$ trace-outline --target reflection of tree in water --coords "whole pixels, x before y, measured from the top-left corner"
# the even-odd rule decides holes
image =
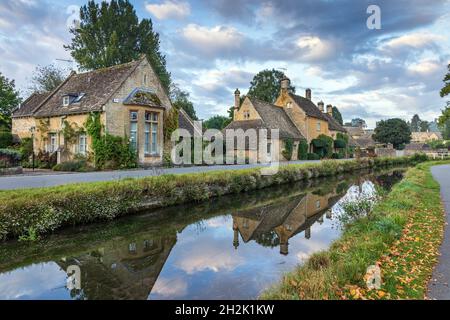
[[[280,240],[278,236],[275,231],[271,230],[272,231],[262,233],[256,236],[254,240],[255,240],[255,242],[262,246],[271,248],[278,247],[280,244]]]
[[[402,180],[404,175],[404,171],[402,170],[396,170],[389,174],[380,175],[375,177],[377,184],[385,190],[390,191],[394,185]]]

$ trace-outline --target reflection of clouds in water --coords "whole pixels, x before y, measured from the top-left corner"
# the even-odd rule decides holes
[[[158,295],[164,298],[175,298],[184,296],[187,292],[187,283],[181,278],[177,278],[171,279],[160,277],[155,284],[152,290],[152,294]]]
[[[15,299],[22,299],[38,297],[47,294],[56,288],[65,287],[67,275],[55,262],[40,264],[32,265],[28,267],[17,270],[11,273],[0,274],[0,299],[6,300]]]
[[[216,217],[205,221],[205,223],[208,227],[215,228],[220,228],[225,227],[229,225],[231,220],[231,216],[227,215],[224,216]]]
[[[216,250],[223,244],[217,243],[220,241],[209,241],[205,243],[199,243],[197,248],[193,251],[182,254],[174,263],[175,266],[190,275],[195,273],[209,270],[214,272],[227,271],[232,271],[242,263],[244,259],[238,255],[229,250]],[[230,244],[226,243],[224,244],[228,245]]]

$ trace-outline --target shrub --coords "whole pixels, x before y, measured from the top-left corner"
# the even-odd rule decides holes
[[[274,175],[264,176],[259,168],[240,170],[220,171],[204,173],[179,175],[167,175],[137,179],[128,179],[116,181],[68,185],[56,187],[25,190],[0,192],[0,239],[23,236],[35,238],[41,235],[66,226],[109,220],[144,209],[148,209],[196,201],[202,201],[209,198],[263,188],[275,185],[317,177],[322,177],[374,167],[378,160],[364,159],[357,161],[331,161],[315,164],[281,166],[278,172]],[[395,164],[407,164],[415,161],[413,157],[395,158]],[[359,208],[353,212],[359,213]]]
[[[283,151],[282,152],[283,157],[287,160],[289,161],[292,159],[293,151],[293,141],[291,138],[287,138],[289,139],[284,140],[284,147],[285,147]]]
[[[70,161],[61,163],[54,166],[53,169],[54,171],[75,172],[84,172],[93,171],[94,169],[87,164],[89,163],[85,160],[78,160],[76,161]]]
[[[23,160],[27,160],[32,156],[33,150],[33,143],[32,138],[23,138],[20,143],[19,148],[20,154],[21,152],[22,158]]]
[[[345,149],[347,145],[345,141],[341,139],[336,139],[334,142],[334,147],[337,149]]]
[[[298,159],[301,160],[307,160],[308,158],[308,144],[306,140],[305,139],[301,139],[299,143],[298,150]]]
[[[308,153],[307,156],[307,160],[320,160],[320,155],[319,155],[315,153]]]
[[[11,149],[0,149],[0,167],[8,167],[15,166],[19,163],[21,159],[21,155],[18,151]]]
[[[48,152],[40,151],[37,156],[36,158],[37,162],[37,167],[44,169],[50,169],[54,167],[57,163],[57,154],[56,152],[52,153]]]
[[[13,137],[11,133],[12,132],[4,131],[0,131],[0,148],[6,148],[12,145],[13,141]]]

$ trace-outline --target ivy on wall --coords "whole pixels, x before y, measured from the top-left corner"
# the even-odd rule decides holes
[[[286,160],[290,161],[292,158],[293,153],[293,149],[294,143],[292,138],[288,138],[284,140],[284,149],[282,152],[282,154]]]

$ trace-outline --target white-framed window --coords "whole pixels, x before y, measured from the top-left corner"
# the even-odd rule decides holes
[[[87,135],[85,134],[81,134],[79,135],[78,144],[78,153],[82,155],[86,155],[87,153]]]
[[[56,151],[57,151],[57,137],[56,133],[50,133],[49,136],[48,152],[53,153]]]
[[[65,107],[70,105],[70,97],[68,96],[64,96],[63,99],[63,106]]]
[[[250,112],[248,111],[244,111],[244,119],[249,119],[250,117]]]
[[[267,154],[270,155],[271,155],[272,149],[272,144],[271,143],[267,143]]]
[[[130,114],[130,143],[132,148],[137,151],[138,149],[138,112],[136,111],[131,111]]]
[[[147,112],[145,116],[145,153],[148,154],[153,155],[157,155],[159,151],[158,150],[158,113],[151,112]]]
[[[321,132],[321,123],[319,122],[317,122],[317,131],[320,132]]]

